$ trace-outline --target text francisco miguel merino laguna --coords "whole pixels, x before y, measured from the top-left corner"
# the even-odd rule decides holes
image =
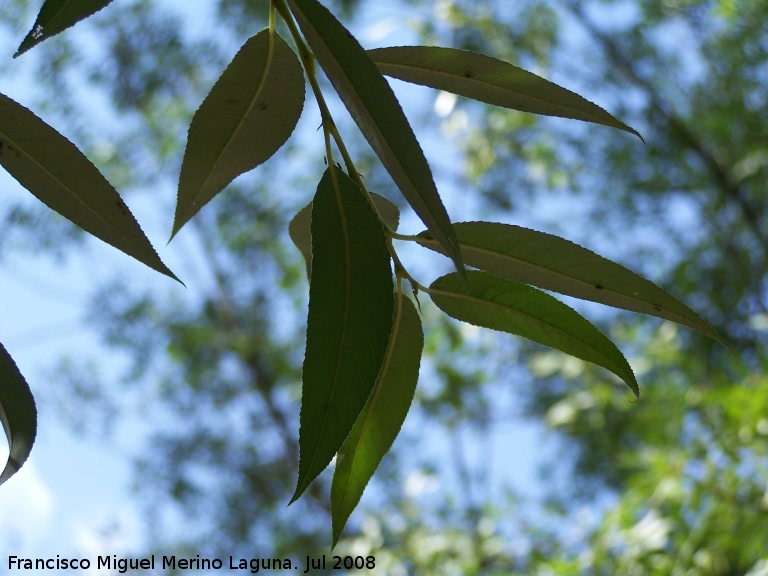
[[[297,570],[302,566],[288,558],[236,558],[230,555],[228,565],[220,558],[202,558],[198,555],[192,559],[174,556],[163,556],[157,560],[154,554],[149,557],[139,558],[119,558],[115,555],[98,556],[94,564],[89,558],[63,558],[58,555],[54,558],[26,558],[15,556],[8,556],[8,569],[13,570],[34,570],[36,574],[46,570],[87,570],[93,567],[97,569],[117,570],[121,575],[131,570],[153,570],[157,567],[163,569],[186,570],[194,571],[201,570],[247,570],[251,573],[257,573],[261,570]],[[375,568],[375,558],[371,556],[364,557],[334,556],[326,562],[326,556],[313,557],[307,556],[303,573],[308,573],[312,570],[326,569]]]

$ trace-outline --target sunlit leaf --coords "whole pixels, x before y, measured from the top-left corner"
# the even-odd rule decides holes
[[[14,56],[16,58],[36,45],[74,25],[78,22],[97,12],[109,4],[113,0],[46,0],[43,5],[32,28],[22,42]]]
[[[349,517],[359,501],[366,486],[384,456],[388,452],[400,430],[410,407],[418,379],[420,362],[424,341],[420,318],[413,304],[401,291],[397,293],[394,321],[386,356],[374,388],[355,424],[337,456],[331,491],[331,507],[333,530],[334,547]]]
[[[721,336],[686,305],[654,284],[624,267],[563,238],[517,226],[498,223],[480,222],[463,222],[454,224],[466,264],[508,279],[533,285],[548,290],[614,307],[642,313],[673,321],[694,329],[726,345]],[[425,231],[420,236],[419,244],[442,253],[442,247]]]
[[[331,13],[316,0],[287,0],[290,7],[318,61],[362,132],[409,203],[442,245],[461,271],[461,257],[448,215],[436,189],[428,163],[392,90],[375,65],[354,37]]]
[[[248,40],[224,71],[196,113],[189,128],[188,141],[181,170],[175,219],[172,236],[207,203],[236,177],[265,162],[287,141],[296,126],[303,108],[305,93],[305,83],[302,68],[295,54],[280,36],[265,29]]]
[[[289,236],[301,253],[305,260],[307,267],[308,278],[311,273],[311,238],[310,227],[312,203],[311,202],[296,214],[289,224]],[[400,215],[398,207],[394,203],[379,195],[371,193],[372,200],[381,217],[388,226],[393,230],[397,230]]]
[[[582,120],[621,129],[642,138],[638,132],[618,120],[603,109],[575,93],[516,66],[488,56],[454,48],[415,46],[402,46],[370,50],[369,54],[384,75],[450,92],[490,104],[532,113]]]
[[[611,341],[592,324],[574,310],[553,297],[530,286],[500,278],[482,271],[468,271],[465,279],[455,272],[441,277],[431,284],[429,295],[438,307],[454,318],[475,325],[515,334],[606,368],[621,378],[639,398],[639,389],[631,368],[622,354]]]
[[[339,169],[331,166],[322,178],[313,201],[311,221],[312,255],[306,352],[304,361],[299,440],[300,449],[299,478],[292,501],[296,500],[316,476],[325,468],[344,442],[373,388],[385,356],[393,321],[394,289],[386,236],[375,212],[357,185]]]
[[[88,232],[156,270],[175,279],[173,273],[163,264],[126,205],[116,191],[90,161],[71,142],[24,107],[0,93],[0,164],[23,186],[45,204]]]
[[[32,393],[27,383],[17,367],[14,361],[1,343],[0,346],[0,419],[9,443],[10,453],[7,463],[0,476],[1,485],[17,472],[28,458],[35,439],[37,426],[37,411]]]

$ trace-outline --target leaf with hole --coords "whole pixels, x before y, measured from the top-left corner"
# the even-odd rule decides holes
[[[236,177],[253,169],[267,160],[279,150],[292,134],[302,113],[305,95],[305,84],[303,71],[296,55],[280,36],[265,29],[247,41],[221,75],[195,114],[191,123],[179,180],[178,197],[172,236],[207,203]]]
[[[37,426],[37,411],[32,393],[26,381],[10,355],[0,343],[0,417],[9,445],[10,452],[8,460],[0,476],[1,485],[17,472],[28,458],[35,439]]]
[[[177,279],[160,259],[119,194],[76,146],[26,108],[0,93],[0,163],[18,182],[49,207],[86,231],[152,268],[172,278]]]
[[[307,266],[307,272],[308,278],[311,274],[311,238],[310,227],[312,203],[311,202],[296,214],[289,224],[289,236],[304,258]],[[371,196],[373,202],[383,221],[393,230],[397,230],[400,213],[398,208],[394,203],[379,195],[372,193]]]
[[[316,0],[288,0],[288,4],[315,56],[363,134],[409,203],[424,223],[434,234],[456,265],[457,269],[462,270],[461,257],[449,217],[435,186],[430,169],[422,150],[392,90],[375,65],[351,33],[324,7]]]
[[[46,0],[43,5],[31,30],[24,39],[13,57],[18,57],[38,44],[74,25],[80,21],[92,15],[111,3],[112,0]]]
[[[408,412],[415,392],[424,341],[420,318],[412,302],[402,292],[398,291],[392,330],[386,356],[374,388],[354,426],[338,454],[331,489],[331,508],[333,531],[333,546],[335,546],[349,517],[359,501],[368,482],[397,437]]]
[[[440,277],[431,284],[429,295],[439,308],[452,317],[471,324],[518,335],[603,367],[620,377],[639,398],[639,389],[633,371],[624,357],[614,344],[593,325],[574,310],[553,297],[528,285],[503,279],[485,272],[472,270],[467,272],[466,280],[456,273]]]
[[[528,284],[570,296],[673,321],[696,330],[726,345],[725,340],[689,307],[653,283],[624,267],[572,242],[556,236],[517,226],[491,222],[461,222],[454,225],[466,264],[507,279]],[[442,248],[426,231],[419,234],[418,243],[442,254]]]
[[[332,166],[323,175],[312,204],[311,227],[312,255],[306,349],[303,370],[302,400],[299,437],[300,454],[298,483],[292,501],[296,500],[339,450],[348,435],[373,388],[385,357],[393,321],[394,303],[394,288],[386,236],[377,215],[359,187],[339,169]]]
[[[401,80],[442,90],[497,106],[526,112],[581,120],[620,129],[642,138],[638,132],[620,121],[602,108],[575,93],[523,69],[498,59],[477,53],[452,48],[415,46],[402,46],[370,50],[368,53],[383,74]]]

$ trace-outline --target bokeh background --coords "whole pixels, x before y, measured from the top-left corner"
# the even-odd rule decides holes
[[[459,0],[325,1],[367,48],[404,44],[442,45],[474,50],[507,60],[582,94],[642,132],[646,143],[609,128],[491,108],[428,89],[391,81],[417,133],[453,220],[507,221],[563,236],[642,273],[684,300],[725,335],[736,353],[674,324],[568,299],[618,343],[638,375],[643,398],[633,405],[629,391],[603,370],[519,339],[452,322],[421,298],[427,342],[416,400],[402,432],[353,515],[336,553],[376,556],[375,574],[495,575],[768,576],[768,217],[768,29],[765,0]],[[299,502],[286,507],[295,486],[300,383],[307,291],[303,261],[288,239],[287,222],[311,198],[324,166],[318,113],[311,97],[290,144],[255,172],[239,178],[168,244],[186,130],[193,112],[243,41],[266,26],[267,1],[121,0],[15,61],[11,57],[35,19],[40,2],[0,1],[0,91],[23,103],[78,144],[121,192],[149,237],[186,289],[88,237],[40,204],[3,172],[0,176],[0,338],[26,376],[38,401],[41,428],[29,464],[0,490],[0,546],[3,556],[52,557],[179,555],[303,558],[330,551],[329,470]],[[334,114],[370,189],[401,204],[405,234],[421,230],[337,100],[330,98]],[[449,261],[403,244],[404,261],[423,283],[450,269]]]

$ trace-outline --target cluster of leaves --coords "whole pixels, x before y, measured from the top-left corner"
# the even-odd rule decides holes
[[[415,392],[424,339],[419,314],[403,284],[409,283],[415,299],[421,291],[449,316],[472,324],[518,335],[603,367],[618,376],[639,396],[635,374],[618,348],[584,317],[541,289],[672,320],[721,341],[719,335],[684,304],[631,271],[565,239],[521,227],[489,222],[451,222],[432,178],[430,167],[385,75],[506,108],[591,122],[639,134],[581,96],[501,60],[458,49],[418,46],[364,50],[352,34],[317,0],[272,0],[269,10],[269,26],[247,41],[221,75],[192,120],[179,181],[177,205],[171,238],[236,177],[259,166],[278,151],[290,137],[303,111],[306,75],[321,112],[327,166],[312,201],[291,222],[289,234],[306,259],[310,290],[299,438],[300,458],[295,501],[336,456],[331,501],[334,544],[368,482],[400,430]],[[21,105],[1,95],[0,164],[41,201],[90,233],[169,277],[176,278],[159,258],[117,192],[73,144]],[[335,125],[318,82],[315,64],[319,64],[393,181],[428,229],[414,236],[398,234],[399,211],[395,205],[367,189]],[[8,478],[26,458],[36,430],[33,395],[3,348],[0,413],[11,444],[11,458],[0,482]],[[17,55],[109,4],[109,0],[85,3],[47,0]],[[413,242],[451,258],[457,269],[424,287],[401,264],[393,240]],[[280,16],[295,44],[295,52],[276,30]],[[333,160],[336,149],[345,168]]]

